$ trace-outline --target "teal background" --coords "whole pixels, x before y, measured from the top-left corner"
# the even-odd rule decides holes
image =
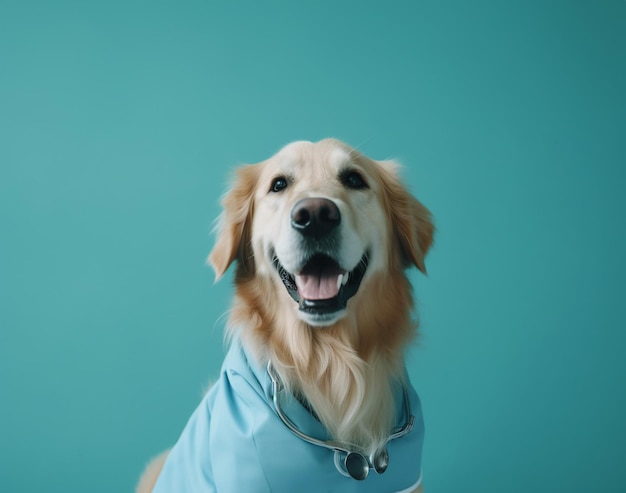
[[[211,378],[217,375],[223,353],[222,331],[232,289],[228,279],[213,286],[213,273],[203,263],[213,244],[210,233],[229,172],[237,163],[263,160],[290,140],[334,136],[356,145],[371,157],[401,159],[407,185],[433,211],[439,231],[428,261],[429,277],[414,274],[423,334],[409,354],[410,372],[423,400],[427,427],[424,466],[427,492],[624,492],[626,376],[625,327],[626,4],[622,1],[259,2],[161,1],[41,2],[0,0],[0,492],[130,492],[147,458],[173,444]]]

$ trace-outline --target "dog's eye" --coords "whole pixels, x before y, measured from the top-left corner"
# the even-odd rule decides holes
[[[281,191],[288,187],[288,183],[286,178],[281,176],[274,179],[270,188],[270,192],[272,192],[276,193]]]
[[[352,170],[346,170],[341,174],[340,179],[344,186],[351,189],[358,190],[368,188],[368,186],[361,174],[356,171]]]

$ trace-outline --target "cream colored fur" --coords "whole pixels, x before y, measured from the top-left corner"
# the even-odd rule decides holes
[[[170,451],[165,451],[150,461],[142,474],[142,475],[136,488],[136,493],[150,493],[154,487],[160,473]]]

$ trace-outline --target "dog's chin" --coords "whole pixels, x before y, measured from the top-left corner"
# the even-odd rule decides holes
[[[298,311],[298,318],[307,324],[313,327],[317,327],[321,328],[330,326],[338,322],[346,315],[347,311],[346,309],[343,309],[333,313],[308,313],[301,310]]]
[[[296,274],[292,274],[283,267],[278,257],[273,253],[272,262],[288,293],[294,301],[298,303],[298,318],[313,327],[326,327],[332,325],[345,317],[347,309],[347,303],[358,291],[368,266],[368,254],[364,253],[354,269],[349,272],[341,267],[335,259],[325,254],[317,253],[308,258],[298,270]]]

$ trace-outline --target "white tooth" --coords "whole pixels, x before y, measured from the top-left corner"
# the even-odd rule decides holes
[[[342,286],[343,282],[343,278],[344,276],[343,274],[339,274],[337,278],[337,289],[338,289]]]
[[[347,283],[349,279],[349,273],[346,273],[343,277],[342,283],[343,285],[347,284]]]

